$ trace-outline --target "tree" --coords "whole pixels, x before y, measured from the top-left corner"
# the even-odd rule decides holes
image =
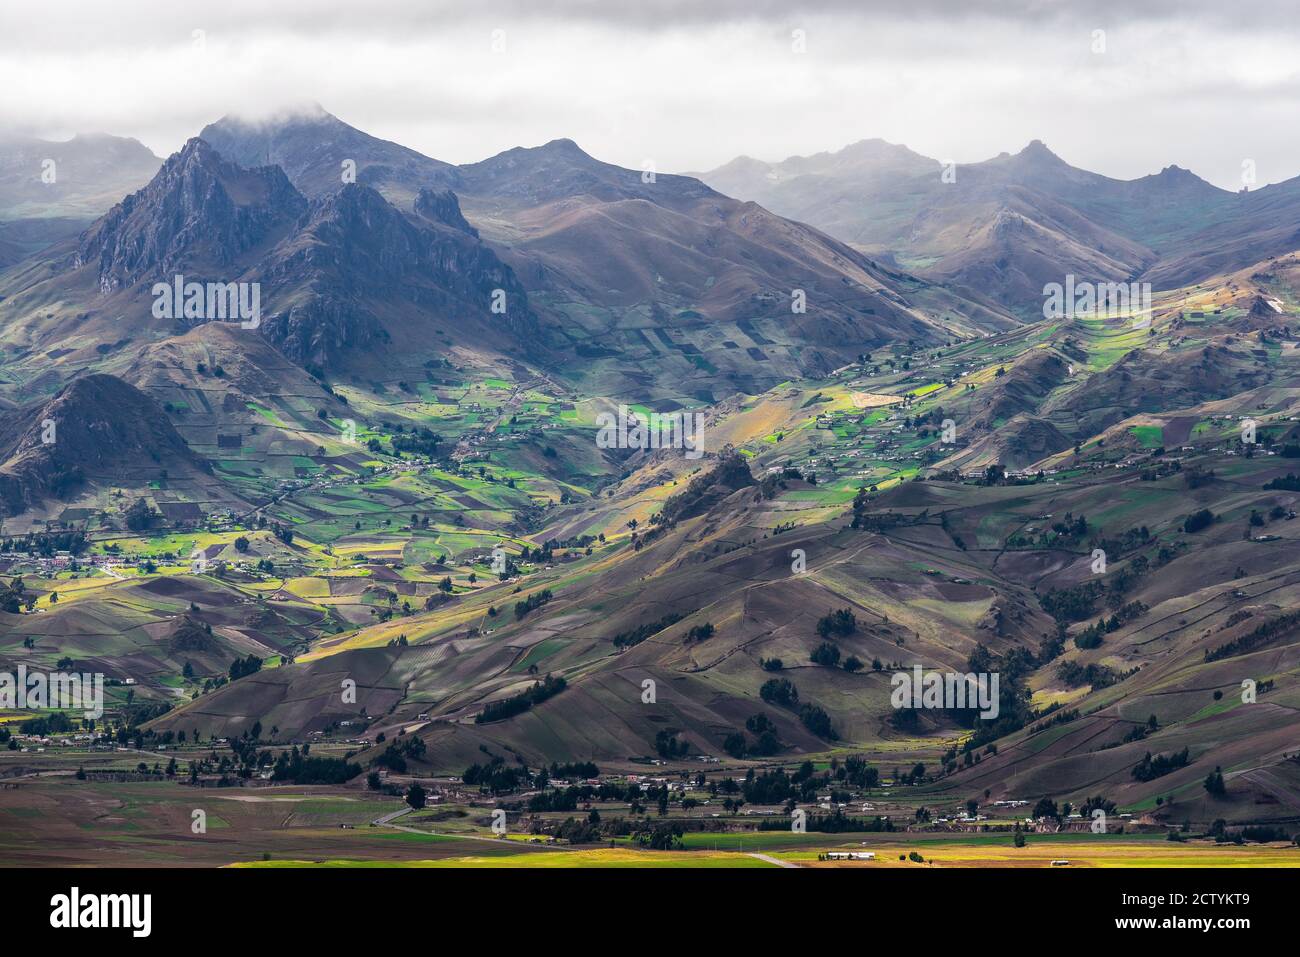
[[[715,632],[714,626],[709,622],[704,623],[693,627],[687,631],[684,637],[684,641],[688,643],[707,640],[712,637]]]
[[[156,514],[153,508],[142,498],[137,498],[133,504],[125,511],[125,521],[128,529],[135,531],[141,531],[147,529],[152,523]]]
[[[1014,847],[1021,848],[1025,846],[1025,837],[1019,822],[1016,822],[1014,829],[1013,841]]]
[[[854,633],[857,628],[856,618],[850,609],[841,609],[831,612],[819,619],[816,630],[819,637],[825,639],[835,636],[846,637]]]
[[[1202,509],[1187,516],[1183,524],[1183,528],[1184,532],[1191,534],[1202,530],[1210,526],[1214,521],[1214,514],[1208,509]]]
[[[250,544],[248,539],[244,536],[240,536],[235,539],[234,544],[235,549],[240,553],[247,553]]]
[[[244,659],[236,659],[231,665],[229,671],[229,680],[233,681],[259,671],[264,661],[251,653]]]
[[[799,696],[796,687],[788,678],[773,678],[765,682],[760,689],[760,697],[765,701],[773,704],[791,707],[797,705],[799,701]]]
[[[405,799],[406,803],[416,811],[424,807],[426,803],[426,792],[418,783],[412,782],[406,794]]]
[[[810,657],[813,663],[827,667],[835,667],[840,661],[841,653],[837,646],[829,642],[823,642],[815,648]]]
[[[838,736],[833,728],[828,714],[819,706],[806,702],[801,708],[799,714],[800,719],[806,728],[814,734],[826,740],[836,740]]]
[[[760,735],[766,731],[774,729],[774,725],[769,717],[766,713],[757,713],[746,720],[746,728],[753,734]]]
[[[13,614],[19,614],[22,606],[24,587],[21,577],[15,577],[7,587],[0,587],[0,610]]]
[[[1223,797],[1226,793],[1226,789],[1222,773],[1220,767],[1216,766],[1215,770],[1208,775],[1203,783],[1204,789],[1213,797]]]

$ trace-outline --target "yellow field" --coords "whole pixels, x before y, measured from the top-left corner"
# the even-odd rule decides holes
[[[466,603],[455,606],[445,615],[432,614],[414,618],[401,617],[363,627],[356,631],[322,639],[312,650],[295,658],[296,662],[302,663],[328,657],[341,652],[361,648],[383,647],[403,634],[412,643],[448,628],[461,626],[472,622],[477,624],[485,614],[486,608]]]
[[[832,838],[824,849],[769,851],[762,856],[734,851],[648,851],[629,848],[597,848],[582,850],[534,850],[511,854],[455,857],[405,861],[370,861],[350,859],[253,861],[230,865],[236,867],[279,867],[540,868],[610,867],[619,868],[701,867],[705,868],[776,867],[775,859],[800,867],[844,868],[1012,867],[1053,869],[1052,860],[1068,860],[1069,864],[1054,869],[1160,867],[1232,867],[1255,868],[1300,867],[1300,848],[1275,845],[1243,847],[1196,842],[1182,844],[1153,842],[1041,842],[1035,845],[1031,836],[1029,845],[1018,849],[1009,844],[938,844],[931,842],[893,843],[841,849],[872,851],[878,856],[872,861],[817,861],[818,853],[837,848]],[[925,858],[924,863],[898,859],[914,850]]]
[[[594,849],[574,851],[542,851],[500,856],[473,856],[431,860],[371,862],[339,859],[320,862],[304,861],[272,861],[250,862],[230,865],[234,867],[390,867],[413,868],[563,868],[586,867],[638,868],[691,867],[776,867],[776,865],[748,854],[729,852],[644,851],[625,849]]]
[[[119,579],[97,572],[92,576],[75,579],[67,578],[49,578],[39,577],[29,580],[36,588],[47,589],[58,594],[59,603],[74,602],[94,595],[119,581]],[[51,603],[48,594],[40,597],[36,607],[50,609]]]
[[[779,852],[773,855],[801,866],[824,867],[1036,867],[1051,868],[1052,860],[1069,860],[1069,868],[1199,867],[1242,867],[1249,868],[1300,867],[1300,848],[1293,845],[1257,845],[1240,847],[1202,842],[1070,842],[1057,841],[1035,843],[1033,835],[1028,835],[1026,847],[1015,849],[1010,839],[998,844],[959,844],[915,842],[861,847],[878,855],[875,861],[817,861],[819,850]],[[905,856],[914,850],[925,858],[924,864],[898,859],[900,854]],[[833,841],[827,843],[827,849],[836,849]]]
[[[392,541],[369,541],[360,543],[340,544],[334,546],[334,553],[341,557],[351,557],[357,555],[366,555],[367,557],[399,559],[403,552],[406,542],[402,539]]]
[[[284,589],[301,598],[308,599],[328,598],[330,594],[329,582],[325,578],[309,577],[299,577],[286,580],[283,586]]]

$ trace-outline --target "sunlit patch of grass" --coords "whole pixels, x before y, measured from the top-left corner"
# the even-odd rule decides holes
[[[1136,437],[1143,448],[1157,448],[1163,444],[1163,427],[1155,425],[1148,426],[1132,426],[1129,432]]]

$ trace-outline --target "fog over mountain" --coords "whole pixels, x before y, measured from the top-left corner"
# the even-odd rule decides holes
[[[127,4],[110,23],[97,22],[95,0],[72,0],[31,19],[13,3],[0,10],[0,123],[53,139],[101,129],[137,138],[159,155],[170,154],[211,117],[237,111],[254,116],[317,99],[365,130],[451,163],[473,162],[510,148],[569,136],[595,155],[637,170],[648,160],[661,170],[711,169],[741,154],[771,160],[835,149],[864,138],[880,137],[937,158],[972,164],[1040,137],[1076,165],[1118,178],[1135,179],[1176,162],[1224,189],[1240,186],[1243,160],[1253,159],[1259,185],[1300,174],[1300,130],[1293,121],[1300,94],[1294,75],[1300,44],[1293,32],[1276,28],[1294,15],[1287,3],[1253,3],[1246,17],[1213,3],[1081,4],[1029,2],[949,3],[689,4],[674,0],[627,5],[494,3],[465,9],[447,0],[426,4],[379,0],[363,10],[344,0],[272,5],[240,0],[215,7],[197,0]]]

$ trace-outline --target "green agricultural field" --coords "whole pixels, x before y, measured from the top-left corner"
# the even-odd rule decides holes
[[[1134,426],[1130,431],[1143,448],[1159,448],[1163,443],[1162,429],[1158,426]]]

